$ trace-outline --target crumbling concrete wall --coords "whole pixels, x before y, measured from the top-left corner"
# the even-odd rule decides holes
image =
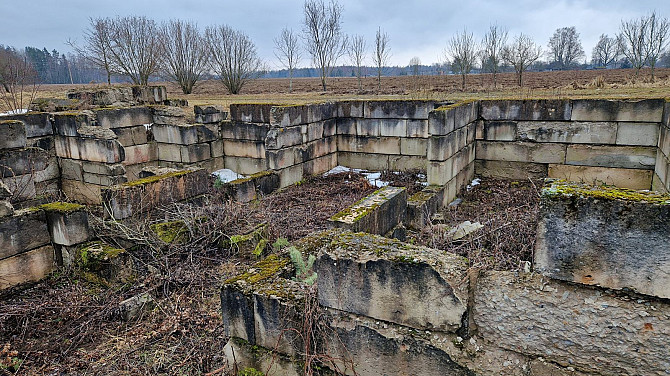
[[[657,191],[666,192],[670,192],[670,102],[666,101],[664,105],[663,119],[660,128],[656,164],[654,170],[654,174],[652,182],[652,189]]]
[[[480,121],[476,147],[477,173],[487,176],[525,178],[529,176],[558,178],[591,183],[602,183],[634,189],[650,189],[664,110],[664,100],[566,100],[481,100]]]

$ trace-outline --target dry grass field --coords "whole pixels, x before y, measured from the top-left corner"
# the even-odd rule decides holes
[[[548,72],[530,72],[524,74],[524,87],[517,87],[515,73],[499,73],[497,88],[493,87],[492,74],[468,74],[466,90],[460,90],[461,78],[455,75],[437,76],[402,76],[382,77],[382,89],[378,93],[376,77],[363,78],[363,90],[358,90],[358,82],[355,77],[329,78],[327,91],[322,91],[319,78],[295,78],[293,84],[293,92],[289,93],[289,79],[260,79],[249,82],[238,95],[230,95],[218,80],[201,81],[196,87],[193,94],[185,95],[173,83],[159,83],[167,86],[170,99],[187,99],[190,106],[201,104],[221,104],[227,107],[232,103],[262,103],[295,104],[347,99],[415,99],[446,100],[500,98],[522,99],[529,98],[582,98],[586,97],[619,98],[670,97],[670,68],[656,69],[656,78],[652,83],[649,70],[642,70],[637,78],[633,69],[564,71]],[[68,90],[81,88],[104,87],[100,84],[82,85],[44,85],[39,88],[38,97],[49,97],[62,98]]]

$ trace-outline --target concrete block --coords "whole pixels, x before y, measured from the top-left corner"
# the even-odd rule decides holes
[[[139,103],[154,104],[160,104],[167,101],[167,91],[165,86],[154,86],[136,85],[131,87],[132,89],[133,98]]]
[[[471,148],[474,148],[474,146],[467,146],[460,150],[451,158],[452,162],[452,170],[454,174],[458,174],[458,173],[466,168],[470,163],[470,158]]]
[[[409,100],[396,101],[394,100],[373,100],[371,101],[366,101],[364,107],[364,118],[389,119],[428,119],[428,114],[435,106],[435,101]]]
[[[357,137],[341,135],[338,138],[338,150],[349,152],[369,153],[380,154],[389,154],[400,155],[400,137]]]
[[[466,145],[467,139],[467,128],[461,128],[450,133],[445,136],[433,136],[429,139],[427,153],[428,159],[432,161],[444,161],[452,156]]]
[[[147,132],[147,128],[143,125],[138,126],[129,127],[121,128],[117,128],[111,129],[116,135],[119,142],[125,147],[135,145],[139,145],[148,143]]]
[[[383,119],[379,121],[380,136],[385,137],[406,137],[407,131],[407,120],[399,119]]]
[[[482,139],[489,141],[515,141],[517,138],[517,122],[513,121],[484,121],[483,130],[483,134]]]
[[[28,139],[38,137],[54,135],[53,125],[50,119],[50,114],[45,112],[30,112],[24,114],[10,115],[1,117],[4,120],[17,120],[22,122],[25,126],[25,134]]]
[[[91,238],[91,234],[89,230],[88,214],[83,205],[59,202],[56,202],[40,206],[46,213],[47,226],[53,243],[66,246],[70,246],[86,242]]]
[[[576,165],[606,167],[640,169],[646,169],[653,170],[656,160],[656,148],[650,147],[608,146],[572,145],[568,145],[565,163],[571,165]]]
[[[21,148],[25,147],[27,142],[25,124],[18,120],[0,120],[0,149],[8,149]]]
[[[125,158],[123,162],[124,165],[131,165],[150,162],[158,159],[157,151],[157,147],[155,143],[145,144],[130,146],[124,148]]]
[[[177,162],[181,162],[181,145],[176,144],[172,144],[156,143],[156,148],[158,159],[161,161]]]
[[[227,116],[227,112],[219,112],[221,113],[216,113],[200,114],[196,113],[195,116],[195,122],[197,123],[208,124],[217,124],[222,121],[226,120]]]
[[[308,123],[311,121],[308,117],[308,107],[311,105],[298,105],[294,106],[275,106],[270,109],[270,125],[276,127],[282,127],[295,126]]]
[[[474,324],[478,329],[478,336],[502,348],[522,353],[534,358],[541,357],[550,363],[572,367],[575,371],[566,370],[558,375],[580,374],[606,374],[633,375],[637,374],[662,375],[670,366],[665,347],[670,331],[666,318],[670,311],[667,304],[646,299],[624,298],[599,289],[587,288],[550,279],[538,274],[527,274],[520,276],[515,272],[498,272],[492,271],[481,274],[474,291]],[[532,375],[557,375],[553,373],[539,372]]]
[[[281,170],[277,170],[280,176],[280,189],[294,184],[299,182],[303,180],[304,170],[302,165],[295,165]]]
[[[337,153],[337,137],[328,137],[311,142],[301,146],[301,147],[295,149],[297,153],[295,160],[299,162],[307,161],[330,154]]]
[[[365,232],[382,235],[388,232],[405,219],[407,200],[407,193],[405,188],[388,186],[379,189],[352,205],[348,208],[332,216],[328,221],[330,227],[343,229],[356,232]]]
[[[230,110],[230,119],[233,121],[238,121],[252,123],[265,123],[269,124],[271,120],[270,112],[272,107],[282,105],[268,104],[232,104],[229,106]]]
[[[32,174],[28,174],[26,175],[18,175],[0,179],[4,183],[12,193],[13,199],[24,200],[28,200],[36,198],[36,193],[35,176]]]
[[[245,141],[237,141],[224,139],[223,143],[224,151],[224,155],[229,156],[263,159],[266,157],[265,143],[261,142]]]
[[[196,126],[183,124],[179,125],[159,124],[153,124],[152,129],[154,140],[160,143],[177,144],[186,145],[193,144],[198,142],[198,134]]]
[[[225,363],[225,374],[235,374],[235,372],[242,371],[249,369],[258,370],[263,370],[268,374],[286,376],[299,376],[304,374],[304,367],[288,358],[269,349],[266,349],[258,346],[252,345],[245,341],[232,336],[225,345],[223,349],[223,355]]]
[[[127,178],[125,175],[115,176],[102,175],[84,172],[83,175],[83,182],[100,186],[110,186],[127,182]]]
[[[475,139],[478,140],[483,140],[484,138],[484,127],[485,121],[480,119],[481,120],[476,121],[475,124],[476,129],[475,130]]]
[[[429,138],[429,133],[428,120],[424,120],[408,119],[407,122],[407,130],[406,137],[411,138]]]
[[[88,112],[64,112],[62,113],[56,113],[52,115],[54,120],[53,124],[54,130],[56,135],[74,137],[79,136],[78,129],[85,126],[90,126],[93,124],[94,120]]]
[[[63,193],[69,201],[74,201],[89,205],[101,205],[101,186],[92,184],[85,183],[83,180],[76,180],[62,179],[61,184]]]
[[[225,139],[247,140],[260,141],[264,141],[266,137],[269,127],[267,124],[262,124],[248,123],[235,121],[221,122],[221,137]]]
[[[257,199],[261,195],[266,195],[271,193],[278,189],[280,184],[280,178],[277,173],[270,171],[264,171],[245,178],[237,179],[225,184],[224,187],[227,195],[239,202],[249,202]]]
[[[337,135],[337,119],[334,118],[332,119],[325,120],[321,123],[323,123],[323,137],[329,137]]]
[[[364,117],[364,109],[365,101],[337,101],[335,105],[336,105],[336,114],[338,118],[360,118]]]
[[[571,100],[482,100],[480,106],[480,115],[485,120],[528,120],[557,121],[582,120],[571,117],[574,110]]]
[[[209,144],[202,144],[182,145],[180,150],[181,156],[181,162],[186,163],[192,163],[204,161],[210,159],[211,157]],[[224,150],[225,148],[225,141],[224,143]]]
[[[478,125],[479,122],[471,122],[466,128],[466,144],[474,144],[476,140],[477,129]]]
[[[205,169],[188,169],[161,175],[154,176],[121,185],[105,188],[101,191],[103,204],[106,215],[117,220],[127,218],[133,215],[149,211],[159,206],[185,200],[205,193],[211,186],[211,176]]]
[[[9,201],[5,200],[0,200],[0,218],[8,217],[13,215],[15,211],[13,206]]]
[[[657,146],[659,141],[660,128],[659,124],[649,123],[634,123],[620,122],[618,125],[618,131],[616,137],[616,144],[621,145]]]
[[[451,108],[443,107],[442,107],[430,112],[428,120],[428,131],[430,135],[435,136],[446,135],[452,132],[455,128],[455,111]]]
[[[61,170],[61,174],[64,179],[75,180],[83,181],[83,174],[82,163],[81,161],[63,158],[59,158],[59,161]]]
[[[454,105],[453,112],[454,110],[454,125],[455,129],[459,129],[464,127],[468,124],[476,120],[477,116],[476,110],[477,106],[476,102],[468,102],[470,103],[465,103]]]
[[[476,158],[482,160],[493,160],[522,162],[545,163],[564,163],[566,152],[566,145],[560,144],[546,143],[512,142],[478,141],[476,149]]]
[[[657,154],[656,162],[654,170],[655,174],[657,174],[663,183],[668,180],[668,168],[670,165],[670,160],[660,151],[658,151]]]
[[[652,178],[652,183],[651,190],[654,191],[662,193],[667,194],[669,193],[665,185],[666,185],[659,177],[657,174],[654,174]]]
[[[534,255],[535,270],[550,278],[616,289],[630,289],[640,293],[667,299],[670,295],[670,196],[644,191],[622,191],[618,188],[598,187],[574,184],[554,183],[549,187],[544,188],[541,197],[541,209],[537,240]]]
[[[265,158],[261,159],[241,157],[225,156],[225,163],[224,161],[225,168],[230,169],[240,174],[245,175],[249,175],[264,171],[268,168],[267,165],[267,161]]]
[[[529,122],[523,121],[517,123],[517,138],[522,141],[547,142],[576,143],[601,144],[615,144],[617,137],[617,123],[611,122]]]
[[[47,229],[45,212],[38,210],[27,209],[15,211],[13,216],[0,219],[0,259],[2,259],[33,249],[46,245],[50,243],[49,233]]]
[[[302,140],[303,144],[309,142],[323,138],[323,131],[324,123],[321,121],[317,122],[311,123],[301,125]]]
[[[397,171],[420,170],[424,171],[427,169],[428,161],[425,156],[407,156],[403,155],[399,156],[391,155],[389,158],[389,165],[388,169],[392,171]]]
[[[98,125],[104,128],[111,128],[111,129],[136,126],[154,123],[151,107],[137,107],[102,109],[94,110]]]
[[[426,156],[428,148],[429,140],[421,138],[400,138],[400,146],[401,154],[403,155]]]
[[[186,114],[184,110],[180,107],[168,106],[157,106],[153,107],[152,106],[153,120],[154,125],[160,124],[163,125],[183,125],[187,124]]]
[[[324,173],[336,167],[338,164],[337,153],[332,153],[324,156],[313,159],[307,161],[302,164],[303,170],[303,176],[310,176]]]
[[[670,128],[662,127],[660,129],[660,133],[659,138],[658,147],[661,152],[667,156],[670,156]]]
[[[380,125],[381,121],[378,119],[356,119],[356,134],[359,136],[365,136],[376,137],[380,136]]]
[[[520,162],[503,161],[481,160],[475,160],[475,168],[476,174],[485,177],[505,179],[522,180],[544,178],[548,177],[548,168],[547,164]],[[558,167],[562,165],[554,165]]]
[[[304,142],[301,126],[293,126],[295,127],[272,128],[268,131],[265,140],[265,147],[269,150],[281,149],[281,148],[298,145]]]
[[[663,117],[664,99],[626,100],[603,100],[586,99],[582,100],[572,100],[573,107],[571,121],[607,121],[630,122],[661,122]]]
[[[467,261],[462,257],[432,249],[412,245],[370,234],[332,231],[309,236],[306,240],[314,243],[305,247],[310,255],[313,248],[319,254],[315,266],[318,277],[318,300],[323,306],[398,324],[421,330],[453,332],[460,328],[463,315],[466,309],[468,299],[466,283]],[[298,242],[297,247],[301,247],[304,242]]]
[[[454,176],[453,167],[453,163],[451,159],[444,161],[432,161],[428,162],[427,171],[427,180],[429,185],[437,185],[439,186],[447,184]]]
[[[213,159],[214,158],[223,157],[224,155],[223,140],[217,140],[210,143],[210,153]]]
[[[218,124],[197,124],[195,126],[197,134],[197,142],[200,143],[211,142],[220,139],[220,128]]]
[[[646,170],[619,168],[561,165],[550,164],[548,168],[548,177],[553,178],[566,180],[572,182],[599,185],[605,184],[623,188],[640,190],[645,189],[650,189],[653,171]]]
[[[202,105],[194,105],[194,114],[198,115],[199,114],[208,114],[227,113],[224,106],[220,105],[212,104],[206,104]]]
[[[267,156],[268,168],[275,170],[286,168],[292,166],[296,163],[295,159],[296,153],[293,148],[284,148],[286,149],[272,150],[267,150]]]
[[[67,164],[73,163],[73,168],[77,168],[77,166],[85,172],[98,174],[101,175],[105,175],[116,176],[125,174],[125,167],[121,164],[107,164],[92,162],[85,162],[72,161]],[[60,160],[64,162],[69,160]],[[65,163],[62,164],[65,166]]]
[[[87,139],[70,137],[57,136],[55,142],[56,156],[63,158],[76,159],[96,162],[111,163],[117,163],[122,162],[125,158],[125,153],[122,145],[116,140]]]
[[[442,205],[444,192],[444,186],[427,186],[421,191],[416,193],[408,198],[407,205],[407,223],[412,229],[421,230],[429,223],[431,216],[439,210]]]
[[[0,178],[14,177],[20,175],[33,174],[44,169],[48,166],[50,159],[49,153],[41,149],[35,148],[26,148],[24,149],[0,150]]]
[[[36,282],[46,277],[51,271],[55,269],[54,254],[54,248],[50,245],[35,249],[4,259],[0,259],[0,290],[29,282]]]
[[[337,135],[357,135],[357,123],[358,119],[348,118],[337,118],[336,121]]]
[[[343,166],[354,168],[364,169],[374,171],[383,171],[389,169],[389,155],[362,153],[358,153],[338,151],[338,163]]]

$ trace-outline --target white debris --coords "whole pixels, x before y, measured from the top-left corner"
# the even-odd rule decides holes
[[[212,172],[212,175],[216,176],[221,183],[225,183],[238,179],[243,178],[246,176],[236,173],[235,171],[228,169],[222,169]]]
[[[353,169],[348,167],[342,166],[337,166],[326,173],[322,176],[328,176],[334,174],[346,172],[351,172],[358,173],[364,175],[370,184],[378,188],[384,187],[389,185],[389,182],[381,180],[381,172],[371,172],[366,170],[358,169]]]
[[[478,185],[480,185],[481,181],[479,178],[475,178],[468,186],[467,184],[467,189],[468,191],[472,189],[474,187]]]
[[[480,222],[473,223],[469,221],[464,221],[453,228],[449,230],[447,235],[452,237],[455,241],[456,240],[460,239],[484,227]]]
[[[147,124],[143,124],[143,125],[147,131],[151,130],[153,123],[149,123]]]

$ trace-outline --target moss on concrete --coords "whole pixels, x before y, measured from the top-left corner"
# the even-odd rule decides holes
[[[54,202],[52,203],[44,204],[39,206],[39,208],[45,211],[50,212],[69,213],[85,209],[85,206],[80,204],[64,202]]]
[[[188,228],[183,220],[175,220],[177,221],[172,221],[153,224],[150,227],[153,232],[157,235],[160,240],[168,244],[182,244],[188,241],[189,235]]]
[[[80,248],[77,253],[77,261],[83,269],[90,271],[95,271],[100,270],[102,264],[111,260],[126,252],[126,249],[116,248],[100,241],[96,241],[87,244]]]
[[[273,253],[263,260],[257,263],[250,269],[246,272],[242,274],[224,281],[224,285],[242,282],[251,285],[255,285],[275,277],[279,276],[281,270],[289,264],[290,260],[279,256]]]
[[[190,170],[185,170],[181,171],[176,171],[164,174],[152,176],[132,181],[121,184],[122,187],[132,187],[137,186],[144,185],[156,182],[160,180],[172,177],[183,176],[193,171]]]
[[[643,202],[660,205],[670,205],[670,195],[651,191],[642,191],[603,185],[601,186],[596,186],[574,183],[563,181],[554,181],[551,185],[543,189],[542,195],[546,197],[563,196],[573,196],[588,197],[606,200],[617,200],[635,202]]]

